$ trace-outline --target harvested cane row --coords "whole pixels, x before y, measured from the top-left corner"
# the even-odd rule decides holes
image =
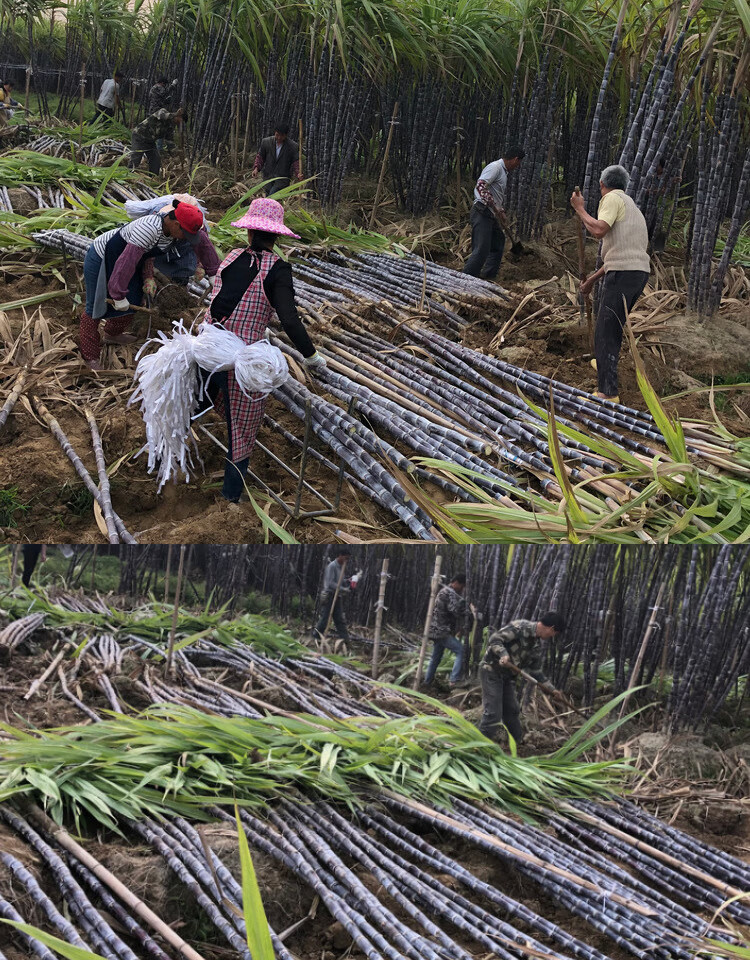
[[[706,935],[732,943],[732,935],[708,926],[707,906],[750,882],[747,865],[669,827],[630,804],[608,805],[585,800],[537,813],[556,833],[523,823],[482,802],[455,800],[452,810],[408,794],[380,791],[368,806],[346,812],[327,799],[323,780],[297,795],[288,789],[252,810],[242,809],[241,822],[252,849],[268,855],[283,873],[320,899],[331,918],[341,925],[359,954],[372,960],[468,960],[489,951],[505,960],[535,956],[605,960],[606,953],[565,929],[573,917],[633,957],[685,960],[695,952],[692,941]],[[60,910],[58,898],[44,892],[17,852],[0,857],[14,884],[14,898],[0,902],[0,913],[15,920],[34,918],[68,943],[97,950],[106,959],[203,957],[139,900],[123,878],[101,869],[88,852],[31,805],[22,811],[5,804],[0,810],[2,823],[32,849],[68,905],[69,917]],[[187,767],[187,783],[174,795],[172,813],[159,823],[151,816],[128,817],[123,808],[110,807],[126,834],[150,846],[192,896],[220,941],[247,959],[240,886],[205,834],[177,812],[192,776]],[[303,666],[315,681],[339,674],[361,692],[379,685],[326,658],[295,658],[287,667],[238,644],[226,648],[203,641],[180,652],[177,681],[160,670],[149,690],[179,698],[202,686],[208,691],[220,687],[198,668],[221,667],[229,683],[269,683],[282,674],[284,697],[290,691],[289,680]],[[94,678],[105,668],[117,684],[122,660],[113,650],[113,636],[93,636],[84,656]],[[505,889],[508,872],[526,882],[529,899],[539,900],[538,890],[555,902],[557,922],[553,922]],[[320,720],[345,703],[317,684],[313,716]],[[287,931],[271,933],[277,957],[292,960],[295,923]],[[493,877],[476,874],[465,856],[472,848],[498,864]],[[71,747],[87,732],[97,735],[111,726],[92,710],[93,727],[70,729]],[[231,690],[239,717],[263,717],[239,690]],[[48,960],[49,952],[38,941],[19,933],[31,954]],[[220,821],[234,822],[223,801],[205,811]],[[734,920],[747,923],[747,908],[737,902],[730,906]],[[355,725],[364,721],[359,701],[350,702]],[[334,752],[328,751],[330,775],[341,775]],[[203,702],[196,717],[208,722],[213,709]],[[445,838],[453,836],[459,857],[445,852]],[[117,757],[110,752],[108,764],[117,783]],[[292,688],[287,703],[296,708],[298,692]],[[149,644],[151,660],[165,651]],[[682,882],[675,882],[673,866],[680,865]],[[602,837],[612,838],[604,856]],[[148,785],[135,790],[147,798]],[[3,748],[15,752],[12,739]],[[120,655],[128,655],[126,638]],[[35,738],[42,748],[45,734]]]

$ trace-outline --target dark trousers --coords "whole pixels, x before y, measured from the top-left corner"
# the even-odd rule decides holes
[[[336,600],[333,610],[332,619],[339,637],[345,640],[349,639],[348,629],[344,615],[341,597],[339,596]],[[333,594],[325,593],[321,595],[321,615],[314,631],[317,635],[322,635],[326,627],[331,611],[331,606],[333,602]]]
[[[501,676],[491,667],[483,665],[479,671],[482,694],[483,713],[479,728],[480,732],[491,739],[498,739],[500,724],[503,722],[516,743],[520,743],[523,738],[523,730],[520,722],[519,709],[513,676]]]
[[[42,548],[41,544],[26,544],[22,546],[23,565],[22,582],[26,587],[30,586],[31,577],[39,558]]]
[[[595,352],[597,364],[598,390],[606,396],[614,396],[618,394],[618,379],[617,372],[625,322],[627,314],[625,304],[629,313],[642,293],[649,278],[649,273],[642,271],[609,271],[605,275],[598,311],[595,333]]]
[[[131,169],[137,169],[139,166],[143,157],[147,159],[149,170],[152,174],[159,174],[161,166],[161,160],[159,151],[156,142],[143,139],[137,136],[133,133],[131,136],[131,154],[128,162]]]
[[[95,120],[101,117],[105,117],[113,119],[115,115],[115,108],[106,107],[102,106],[97,103],[96,108]]]
[[[502,258],[505,242],[505,235],[494,216],[487,211],[481,211],[476,204],[471,208],[470,221],[472,229],[472,252],[464,267],[463,272],[472,276],[493,279],[497,276]]]
[[[221,371],[210,374],[206,371],[199,368],[199,376],[201,380],[201,387],[205,387],[205,393],[199,411],[207,409],[216,402],[219,392],[223,394],[223,404],[228,434],[228,455],[225,461],[225,466],[222,490],[222,496],[229,501],[238,502],[244,489],[244,480],[249,464],[249,457],[238,461],[234,461],[230,459],[233,447],[231,418],[228,397],[228,382],[227,371]]]
[[[445,651],[448,650],[455,654],[455,662],[450,677],[450,683],[457,683],[460,678],[463,664],[464,648],[462,641],[456,637],[452,636],[442,639],[433,639],[433,650],[425,677],[425,684],[429,685],[434,681],[437,670]]]

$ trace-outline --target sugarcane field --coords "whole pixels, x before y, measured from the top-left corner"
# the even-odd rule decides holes
[[[488,0],[432,4],[366,3],[170,4],[0,2],[0,538],[7,543],[496,543],[733,543],[750,537],[750,9],[747,0],[595,4],[566,9]]]
[[[425,960],[575,960],[742,958],[747,955],[750,881],[750,627],[750,548],[742,545],[117,545],[25,544],[0,548],[0,957],[83,960]]]

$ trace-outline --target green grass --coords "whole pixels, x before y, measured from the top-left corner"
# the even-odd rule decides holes
[[[19,498],[19,491],[17,486],[0,489],[0,527],[9,528],[13,528],[17,527],[17,514],[22,514],[29,510],[29,505],[21,502]]]

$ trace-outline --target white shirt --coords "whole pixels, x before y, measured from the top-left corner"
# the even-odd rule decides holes
[[[504,209],[504,201],[507,185],[508,175],[503,160],[500,159],[485,166],[478,179],[486,182],[490,193],[498,209]],[[474,197],[475,201],[484,202],[476,187],[474,193]]]
[[[278,159],[279,156],[282,148],[283,144],[278,144],[277,142],[276,147],[276,158]]]
[[[115,97],[119,95],[119,86],[113,79],[109,78],[104,81],[102,85],[97,103],[101,106],[110,109],[114,109],[115,105]]]

